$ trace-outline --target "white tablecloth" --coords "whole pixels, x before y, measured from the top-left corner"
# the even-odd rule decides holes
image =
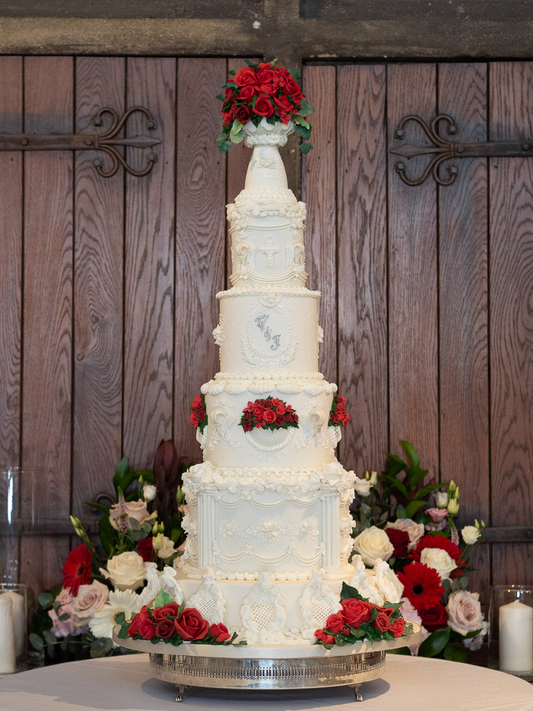
[[[306,690],[286,692],[265,691],[261,692],[236,691],[228,692],[211,689],[188,689],[183,705],[174,704],[174,685],[154,679],[146,655],[130,656],[75,662],[39,669],[0,679],[0,711],[81,711],[87,709],[98,709],[108,711],[193,711],[216,710],[239,711],[306,711],[312,709],[327,709],[342,711],[533,711],[533,687],[526,682],[503,673],[469,665],[437,660],[392,655],[388,657],[383,678],[363,685],[364,703],[355,703],[352,690],[343,687],[324,690]]]

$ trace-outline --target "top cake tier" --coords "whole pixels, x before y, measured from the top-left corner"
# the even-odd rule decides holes
[[[245,125],[245,143],[254,149],[249,165],[244,189],[237,197],[234,204],[228,205],[227,212],[232,242],[232,258],[233,272],[230,279],[233,286],[271,285],[304,287],[307,277],[305,269],[303,235],[306,212],[305,204],[297,201],[292,191],[288,189],[285,169],[277,146],[285,144],[292,129],[292,124],[268,124],[264,119],[257,128],[250,122]]]

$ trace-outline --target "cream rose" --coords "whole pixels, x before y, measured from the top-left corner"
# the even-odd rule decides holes
[[[92,585],[80,585],[77,596],[72,599],[71,608],[71,615],[76,626],[88,624],[89,620],[101,609],[108,600],[109,588],[98,581],[93,581]]]
[[[129,523],[129,519],[135,519],[141,525],[146,521],[150,520],[155,516],[148,513],[146,500],[139,500],[138,501],[124,502],[123,506]],[[119,531],[118,519],[122,516],[121,512],[120,503],[118,504],[114,504],[110,509],[110,522],[114,529]]]
[[[159,558],[164,559],[171,558],[176,552],[173,541],[167,537],[162,534],[158,534],[157,536],[153,537],[152,542],[153,547],[157,552]]]
[[[451,594],[446,608],[448,615],[448,626],[458,634],[465,635],[471,632],[484,629],[483,618],[478,593],[472,593],[462,590]]]
[[[366,529],[355,538],[353,547],[356,552],[360,554],[364,564],[370,567],[374,566],[378,559],[386,560],[392,555],[394,548],[387,535],[382,529],[373,526]]]
[[[465,544],[468,545],[476,545],[477,541],[480,536],[480,531],[474,526],[465,526],[461,531],[461,535]]]
[[[417,524],[411,519],[398,519],[393,523],[387,523],[386,528],[391,528],[407,532],[409,536],[409,541],[408,550],[413,550],[422,536],[424,535],[424,524]]]
[[[438,548],[424,548],[421,553],[420,562],[437,571],[442,580],[449,578],[452,571],[457,567],[456,563],[445,550]]]
[[[111,558],[108,562],[107,567],[107,571],[102,571],[111,581],[116,590],[134,590],[141,586],[145,579],[145,572],[146,566],[144,561],[138,553],[133,551],[122,553]]]

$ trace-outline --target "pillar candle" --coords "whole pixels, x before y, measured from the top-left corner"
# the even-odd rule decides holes
[[[8,599],[11,603],[13,620],[13,624],[15,640],[15,649],[17,658],[23,655],[25,651],[25,639],[26,623],[24,598],[21,594],[14,592],[7,592],[0,595],[1,598]]]
[[[0,674],[10,674],[16,672],[15,634],[14,636],[13,618],[11,601],[0,596]]]
[[[516,600],[499,608],[499,665],[501,670],[517,674],[531,673],[533,669],[533,608]]]

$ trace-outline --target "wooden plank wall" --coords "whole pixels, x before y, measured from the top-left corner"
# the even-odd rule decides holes
[[[226,285],[230,269],[224,206],[242,189],[249,153],[241,144],[222,157],[213,142],[220,125],[218,94],[228,71],[242,62],[220,58],[0,57],[0,113],[2,130],[93,132],[92,118],[100,107],[111,104],[118,112],[140,103],[157,116],[158,160],[150,176],[138,180],[119,171],[111,180],[99,177],[94,168],[95,153],[0,153],[0,300],[0,465],[41,466],[48,490],[41,511],[50,519],[72,514],[94,520],[83,503],[107,489],[116,461],[126,453],[137,468],[150,465],[159,439],[173,436],[182,460],[199,460],[200,452],[188,420],[189,402],[218,368],[218,353],[210,334],[219,316],[215,293]],[[459,141],[531,136],[533,65],[526,63],[425,64],[308,65],[304,70],[305,91],[314,107],[313,150],[302,162],[302,190],[308,209],[306,240],[309,287],[321,289],[320,318],[325,334],[320,367],[349,399],[352,422],[340,446],[339,459],[359,473],[383,467],[385,451],[399,451],[399,438],[411,440],[434,476],[460,484],[462,525],[476,516],[494,526],[531,525],[533,452],[532,363],[533,196],[530,163],[523,160],[461,160],[456,184],[438,189],[430,179],[418,189],[401,184],[388,149],[399,144],[393,133],[401,116],[415,112],[428,119],[441,110],[457,117]],[[480,547],[472,584],[486,592],[490,580],[532,583],[531,544],[519,543]],[[19,578],[38,589],[57,583],[69,542],[66,537],[23,540]],[[128,148],[126,158],[138,168],[143,158]],[[147,133],[142,119],[127,131]],[[409,162],[409,171],[418,169],[424,158]]]

